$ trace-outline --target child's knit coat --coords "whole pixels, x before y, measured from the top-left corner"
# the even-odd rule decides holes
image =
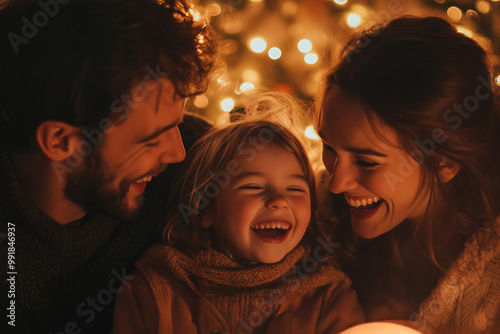
[[[194,259],[169,246],[156,245],[149,249],[137,265],[139,271],[117,297],[114,322],[114,333],[274,333],[335,333],[364,321],[363,312],[346,276],[329,264],[320,263],[313,255],[307,257],[300,269],[295,265],[304,255],[304,247],[298,246],[279,263],[263,265],[247,269],[237,264],[221,253],[211,250],[199,252]]]

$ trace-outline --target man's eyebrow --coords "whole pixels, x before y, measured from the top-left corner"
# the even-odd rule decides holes
[[[159,136],[163,133],[177,126],[182,123],[182,115],[178,120],[173,123],[166,126],[158,130],[144,138],[137,141],[137,144],[141,144],[149,141]]]

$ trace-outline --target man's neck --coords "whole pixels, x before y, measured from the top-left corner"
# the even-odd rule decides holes
[[[55,221],[62,225],[66,224],[81,218],[85,215],[86,211],[70,200],[64,194],[64,188],[66,183],[66,179],[59,179],[51,166],[51,161],[44,155],[40,152],[34,152],[25,154],[15,153],[10,156],[14,170],[24,191],[37,207]]]

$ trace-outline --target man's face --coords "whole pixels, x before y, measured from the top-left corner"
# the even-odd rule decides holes
[[[127,218],[132,217],[139,209],[143,199],[142,195],[148,182],[155,176],[164,170],[168,164],[182,161],[185,157],[185,151],[177,125],[181,122],[185,99],[176,96],[174,86],[170,81],[163,79],[155,85],[153,80],[147,87],[155,89],[145,90],[140,94],[140,98],[132,98],[128,103],[131,110],[127,113],[123,112],[119,114],[124,120],[120,122],[115,122],[107,129],[103,140],[85,160],[85,164],[79,169],[69,173],[65,190],[66,197],[88,210],[101,210]]]

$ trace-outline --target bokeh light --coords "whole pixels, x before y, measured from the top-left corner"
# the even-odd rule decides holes
[[[267,47],[267,45],[264,39],[260,38],[253,38],[255,39],[251,40],[250,45],[251,50],[256,53],[260,53],[264,51]]]
[[[458,7],[452,6],[448,8],[447,13],[448,17],[454,21],[457,22],[462,18],[462,12]]]
[[[483,14],[487,14],[490,10],[490,5],[488,1],[482,0],[477,0],[475,4],[476,8],[479,12]]]
[[[210,3],[206,8],[206,14],[209,16],[218,16],[222,11],[222,10],[221,6],[217,3]]]
[[[245,82],[241,84],[239,88],[240,92],[244,92],[246,91],[255,89],[255,85],[249,82]]]
[[[281,50],[277,47],[273,47],[269,49],[268,54],[268,55],[271,59],[276,60],[280,58],[282,54]]]
[[[299,51],[303,53],[307,53],[311,51],[313,46],[312,45],[311,41],[307,39],[303,39],[298,42],[298,47]]]
[[[228,99],[224,99],[220,104],[221,108],[224,112],[229,112],[233,110],[235,105],[235,103],[233,99],[229,98],[226,98]]]
[[[196,96],[194,100],[194,105],[199,108],[204,108],[208,105],[209,101],[207,96],[205,95],[207,94],[202,94],[197,96]]]
[[[305,136],[308,138],[317,140],[320,139],[320,138],[316,132],[313,126],[311,125],[305,129]]]
[[[314,53],[309,53],[304,56],[304,61],[308,64],[315,64],[318,60],[318,56]]]
[[[354,13],[350,13],[347,17],[347,23],[350,27],[354,28],[357,27],[361,24],[361,20],[360,16]]]

